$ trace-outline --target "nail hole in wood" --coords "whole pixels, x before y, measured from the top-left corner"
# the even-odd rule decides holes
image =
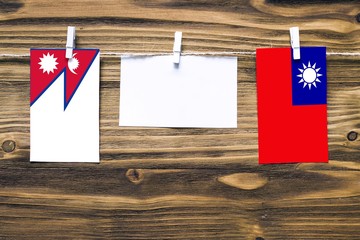
[[[144,174],[143,174],[142,170],[138,169],[128,169],[126,173],[126,176],[129,181],[135,184],[138,184],[142,182],[144,178]]]
[[[2,147],[3,151],[9,153],[14,151],[16,146],[16,145],[15,141],[11,140],[7,140],[3,142]]]
[[[358,135],[358,133],[354,131],[350,131],[347,136],[347,139],[350,141],[355,141],[357,139]]]

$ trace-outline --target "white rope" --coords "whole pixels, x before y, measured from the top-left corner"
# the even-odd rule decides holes
[[[352,52],[329,52],[325,53],[328,55],[343,56],[360,56],[360,53],[356,52],[350,53]]]
[[[205,56],[227,56],[248,55],[256,55],[256,51],[241,51],[237,52],[182,52],[181,55],[186,56],[186,55]],[[120,57],[123,56],[160,56],[171,55],[174,53],[167,52],[169,53],[161,52],[137,53],[123,52],[101,52],[99,53],[103,56],[116,56]],[[326,55],[331,56],[360,56],[360,52],[327,52]],[[0,57],[9,58],[15,58],[28,57],[31,55],[29,54],[0,54]]]
[[[0,57],[15,57],[13,58],[20,57],[28,57],[31,55],[29,54],[0,54]]]
[[[184,56],[190,55],[197,56],[227,56],[246,55],[254,55],[257,53],[255,52],[247,52],[244,51],[240,52],[181,52],[181,55]],[[167,53],[162,52],[140,53],[129,53],[123,52],[125,53],[107,52],[103,52],[105,53],[101,53],[101,55],[119,56],[163,56],[172,55],[174,54],[169,52]]]

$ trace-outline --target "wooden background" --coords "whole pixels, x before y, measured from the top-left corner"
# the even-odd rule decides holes
[[[326,45],[329,53],[341,52],[360,53],[360,1],[280,0],[106,0],[7,0],[0,3],[0,239],[259,239],[360,239],[360,139],[360,83],[359,78],[360,56],[328,55],[328,127],[330,160],[329,164],[304,164],[258,165],[257,138],[255,55],[238,55],[238,129],[147,129],[118,127],[118,114],[120,62],[119,57],[101,56],[101,164],[29,163],[29,57],[10,57],[3,54],[28,54],[31,47],[44,48],[65,48],[67,25],[77,26],[77,48],[100,48],[102,52],[172,52],[174,31],[183,31],[183,52],[244,51],[254,52],[256,48],[289,46],[289,27],[300,26],[301,44],[311,46]],[[282,140],[290,141],[297,136],[289,132]]]

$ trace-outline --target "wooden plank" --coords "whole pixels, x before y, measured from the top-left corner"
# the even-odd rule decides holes
[[[257,124],[255,70],[255,56],[240,56],[238,67],[238,129],[176,129],[160,128],[156,129],[136,128],[126,128],[118,126],[118,114],[120,61],[116,58],[106,57],[102,58],[103,73],[101,83],[101,158],[104,162],[108,160],[120,167],[134,167],[153,168],[166,166],[171,168],[206,167],[225,167],[230,168],[243,163],[257,166]],[[328,56],[328,71],[328,119],[330,160],[357,160],[360,155],[359,140],[351,141],[347,140],[347,134],[352,131],[359,131],[360,114],[358,110],[360,101],[360,85],[357,80],[357,74],[360,59],[353,59],[346,57]],[[27,159],[29,155],[29,112],[28,59],[17,60],[7,59],[6,63],[0,65],[0,73],[8,76],[9,80],[3,80],[5,94],[0,95],[0,101],[6,103],[0,110],[2,124],[0,128],[0,140],[14,140],[17,146],[15,151],[5,156],[2,160],[11,159],[18,160]],[[284,136],[284,141],[290,141],[293,136]]]
[[[51,238],[59,235],[78,238],[103,237],[129,239],[184,239],[207,238],[214,239],[235,238],[254,239],[259,236],[269,239],[302,239],[306,238],[333,239],[344,239],[350,236],[358,236],[360,232],[358,217],[360,213],[358,179],[360,177],[359,164],[353,166],[344,162],[336,162],[330,169],[318,171],[318,164],[310,164],[296,168],[295,165],[282,167],[274,166],[262,166],[247,172],[232,170],[195,170],[191,169],[163,170],[136,169],[128,175],[124,170],[106,164],[68,167],[58,167],[51,164],[34,164],[26,169],[0,169],[1,176],[0,207],[2,215],[0,227],[0,231],[5,238],[23,234],[29,237]],[[323,168],[330,168],[326,163]]]
[[[2,44],[0,48],[2,53],[27,53],[30,47],[64,47],[66,39],[66,26],[73,24],[82,30],[77,32],[77,46],[100,48],[103,52],[110,51],[140,52],[153,51],[172,51],[173,31],[178,30],[184,32],[183,51],[215,51],[254,50],[259,47],[289,46],[289,27],[297,25],[301,28],[301,44],[306,45],[325,45],[332,51],[359,52],[360,45],[358,37],[360,28],[357,20],[357,15],[360,11],[360,5],[355,1],[347,1],[343,3],[307,5],[294,3],[284,4],[268,4],[264,0],[240,1],[227,1],[219,0],[212,4],[196,1],[183,1],[179,3],[162,0],[144,1],[107,1],[103,3],[99,3],[89,0],[43,1],[27,1],[21,4],[20,0],[17,9],[12,4],[8,12],[0,16],[1,23],[0,40]]]
[[[336,1],[229,0],[200,1],[196,0],[169,1],[165,0],[124,0],[120,1],[66,0],[55,1],[35,0],[10,0],[0,4],[0,150],[0,238],[9,239],[202,239],[356,239],[360,234],[360,187],[359,183],[360,157],[360,138],[355,135],[360,132],[360,84],[358,78],[360,56],[353,55],[341,56],[336,53],[360,53],[360,3],[354,0]],[[101,164],[29,163],[29,57],[6,57],[2,54],[29,54],[29,48],[55,47],[62,48],[66,45],[66,25],[75,25],[77,29],[77,46],[84,48],[100,48],[102,53],[115,52],[172,52],[173,31],[183,31],[183,51],[188,52],[254,52],[256,48],[289,46],[289,26],[300,26],[301,44],[310,46],[325,45],[328,51],[328,75],[328,119],[330,164],[305,164],[257,165],[257,131],[255,55],[238,55],[238,129],[174,129],[118,128],[118,110],[120,75],[120,58],[103,54],[101,61],[101,106],[100,110]],[[295,137],[289,133],[283,140],[288,141]]]

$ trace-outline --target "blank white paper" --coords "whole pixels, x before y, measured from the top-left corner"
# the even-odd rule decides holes
[[[173,56],[130,57],[121,57],[120,113],[119,116],[119,126],[126,126],[193,128],[237,128],[237,57],[182,56],[179,64],[177,65],[172,62]]]

